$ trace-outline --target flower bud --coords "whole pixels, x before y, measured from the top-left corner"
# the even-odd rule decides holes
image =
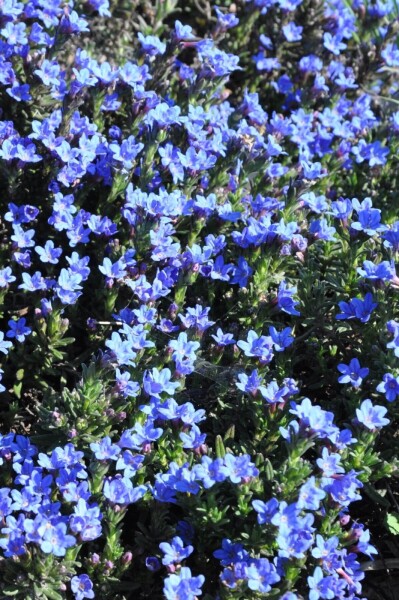
[[[122,563],[126,565],[127,564],[128,564],[132,561],[133,557],[133,556],[132,552],[129,551],[124,553],[121,559]]]
[[[90,558],[90,562],[94,565],[96,565],[100,563],[100,557],[97,553],[93,553]]]
[[[349,523],[350,519],[350,516],[347,514],[343,514],[342,516],[341,514],[339,521],[341,526],[345,526]]]

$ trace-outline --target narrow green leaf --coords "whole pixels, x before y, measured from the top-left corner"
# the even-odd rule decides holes
[[[217,458],[224,458],[226,454],[226,451],[223,442],[222,438],[219,434],[218,436],[217,434],[215,442],[215,446],[216,454]]]

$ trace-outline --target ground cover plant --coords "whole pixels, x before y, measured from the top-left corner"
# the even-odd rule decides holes
[[[393,536],[399,532],[399,510],[394,492],[398,475],[399,317],[397,261],[399,246],[398,158],[398,6],[394,1],[260,0],[212,5],[204,1],[124,1],[4,0],[0,6],[0,350],[1,354],[0,455],[0,598],[59,600],[65,598],[203,600],[267,598],[295,599],[364,599],[365,566],[378,552],[378,529]]]

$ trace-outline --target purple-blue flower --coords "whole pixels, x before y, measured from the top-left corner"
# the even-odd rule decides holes
[[[5,334],[9,338],[14,338],[21,343],[25,341],[26,336],[32,332],[31,328],[26,326],[26,318],[21,318],[16,321],[12,320],[8,320],[8,325],[11,329]]]
[[[383,381],[377,386],[376,390],[381,393],[384,393],[387,401],[391,402],[395,401],[399,394],[399,377],[396,377],[390,373],[386,373],[383,377]]]
[[[248,478],[256,477],[259,473],[258,469],[255,466],[250,460],[249,455],[234,456],[233,454],[227,453],[224,458],[224,463],[227,471],[227,475],[232,483],[240,483],[244,480]]]
[[[300,313],[295,307],[299,302],[293,299],[294,294],[296,294],[298,288],[294,287],[289,288],[287,283],[284,280],[279,286],[277,297],[277,305],[279,309],[289,314],[296,316],[300,316]]]
[[[178,573],[171,574],[165,579],[163,591],[166,600],[194,600],[196,596],[198,596],[202,594],[201,588],[205,580],[204,575],[192,576],[191,571],[188,567],[182,567]]]
[[[146,371],[143,380],[144,391],[149,395],[156,398],[160,398],[160,395],[164,393],[169,395],[173,395],[176,389],[179,388],[180,383],[171,381],[172,374],[169,368],[165,368],[160,371],[156,368],[154,368],[150,371]]]
[[[337,320],[352,319],[357,318],[363,323],[368,322],[373,311],[379,304],[373,302],[373,297],[371,293],[367,293],[364,299],[358,298],[354,298],[347,302],[342,301],[338,303],[342,312],[335,316]]]
[[[222,548],[213,552],[213,556],[219,560],[222,566],[229,566],[229,565],[242,560],[246,560],[249,556],[248,552],[244,548],[241,543],[235,543],[228,539],[224,538],[222,541]]]
[[[98,442],[94,442],[90,443],[90,448],[98,461],[118,460],[119,455],[121,450],[119,446],[115,444],[113,444],[110,437],[106,436]]]
[[[57,264],[58,260],[62,253],[62,248],[55,248],[54,241],[48,240],[44,247],[39,246],[35,246],[35,250],[39,256],[40,260],[45,263]]]
[[[359,423],[368,429],[375,430],[383,427],[389,424],[390,420],[385,417],[387,410],[384,406],[374,405],[370,399],[365,399],[362,403],[359,409],[356,409],[356,415],[358,424]]]
[[[248,564],[246,571],[246,576],[249,589],[263,594],[269,592],[273,584],[280,581],[280,577],[277,573],[275,566],[266,558],[260,558],[256,559],[252,559]]]
[[[377,280],[388,281],[393,279],[396,275],[395,265],[394,261],[383,261],[377,265],[371,261],[367,260],[363,262],[363,268],[358,267],[357,272],[364,278],[372,280]]]
[[[369,373],[369,369],[365,367],[362,368],[357,358],[355,358],[350,361],[349,365],[343,364],[344,363],[339,364],[337,368],[342,375],[338,378],[338,382],[343,384],[348,383],[355,387],[359,387],[364,379]]]
[[[218,327],[216,335],[214,335],[210,336],[214,339],[218,346],[222,347],[236,343],[233,337],[233,334],[227,333],[223,333],[222,329]]]
[[[82,600],[85,598],[91,599],[95,597],[92,582],[87,574],[83,574],[81,575],[72,577],[71,582],[71,590],[75,596],[75,600]]]
[[[188,557],[194,550],[193,546],[190,545],[184,546],[183,540],[179,536],[175,536],[170,543],[164,542],[158,545],[164,554],[162,561],[162,565],[178,564]]]
[[[249,357],[257,357],[261,364],[267,364],[273,359],[273,344],[271,336],[259,336],[254,330],[250,330],[247,335],[247,341],[240,340],[237,342],[237,346],[244,351],[245,355]]]

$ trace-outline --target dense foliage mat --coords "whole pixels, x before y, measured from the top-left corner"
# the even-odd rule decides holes
[[[0,391],[0,598],[43,600],[84,599],[248,600],[262,597],[286,600],[361,599],[365,572],[385,537],[399,535],[398,473],[399,321],[398,289],[399,217],[398,7],[395,0],[257,0],[212,6],[205,0],[116,1],[4,0],[0,5],[0,341],[2,383]]]

